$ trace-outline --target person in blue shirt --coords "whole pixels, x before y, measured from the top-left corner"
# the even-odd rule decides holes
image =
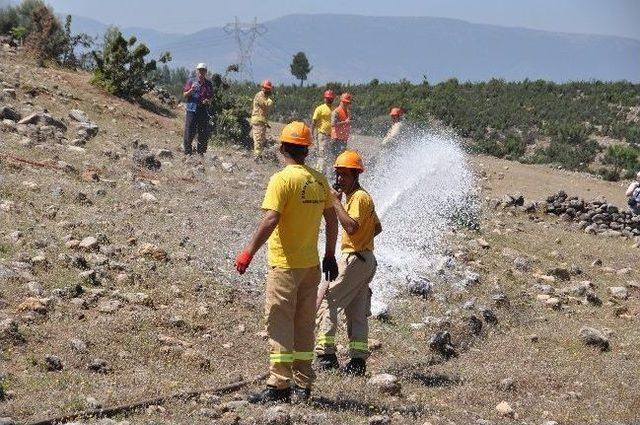
[[[186,155],[193,154],[192,143],[197,133],[198,138],[196,150],[198,154],[202,155],[206,152],[209,134],[209,117],[208,110],[213,94],[213,85],[211,81],[206,78],[207,70],[206,64],[201,63],[196,66],[196,78],[188,80],[183,89],[183,94],[186,101],[186,118],[183,145],[183,150]]]

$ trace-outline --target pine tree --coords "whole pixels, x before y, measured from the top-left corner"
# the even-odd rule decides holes
[[[292,62],[290,66],[291,74],[297,78],[300,82],[301,87],[303,86],[303,82],[307,79],[308,75],[312,69],[306,56],[304,52],[299,52],[294,55]]]

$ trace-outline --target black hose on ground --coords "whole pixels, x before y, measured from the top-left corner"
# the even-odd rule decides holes
[[[25,424],[26,425],[55,425],[73,421],[80,418],[89,418],[108,417],[124,413],[154,405],[160,405],[175,399],[190,399],[205,393],[220,394],[224,394],[234,392],[243,387],[263,381],[268,377],[268,372],[252,379],[239,381],[219,387],[192,391],[184,391],[139,402],[106,408],[87,410],[63,416],[45,419]]]

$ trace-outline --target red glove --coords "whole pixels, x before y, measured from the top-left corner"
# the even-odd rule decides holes
[[[252,260],[253,257],[250,253],[246,251],[242,251],[237,256],[235,261],[235,265],[237,270],[241,275],[244,274],[249,265]]]

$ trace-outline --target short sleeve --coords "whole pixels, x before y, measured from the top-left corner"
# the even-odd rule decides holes
[[[354,195],[355,197],[350,204],[348,213],[350,217],[360,224],[361,224],[364,219],[374,213],[373,207],[373,203],[370,197],[364,192],[359,191]]]
[[[283,180],[279,176],[275,175],[270,178],[262,205],[262,209],[271,210],[282,213],[286,205],[287,199],[286,188]]]
[[[315,123],[316,122],[318,121],[320,117],[319,118],[320,113],[320,109],[318,106],[314,111],[312,119]]]
[[[324,208],[326,209],[333,208],[334,206],[334,202],[333,195],[330,189],[328,181],[325,177],[324,179],[323,183],[323,187],[325,188],[325,201]]]
[[[183,90],[185,92],[191,89],[192,85],[192,81],[188,79],[184,85]]]

